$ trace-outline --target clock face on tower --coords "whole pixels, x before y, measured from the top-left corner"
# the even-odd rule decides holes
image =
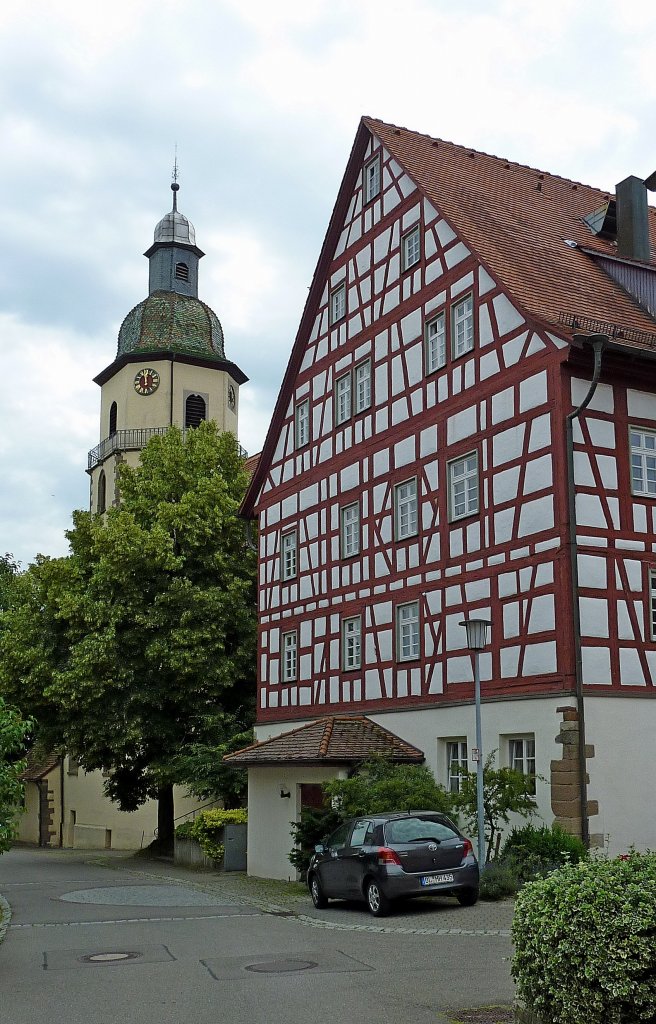
[[[134,379],[134,389],[139,395],[146,396],[153,394],[159,386],[160,382],[160,377],[158,372],[152,368],[144,368],[139,370]]]

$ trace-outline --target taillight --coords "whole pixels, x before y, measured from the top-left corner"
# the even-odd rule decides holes
[[[383,847],[379,847],[377,851],[378,864],[393,864],[401,866],[401,862],[396,852],[389,848]]]
[[[464,841],[463,859],[470,855],[473,855],[473,846],[470,840],[464,837],[463,843]]]

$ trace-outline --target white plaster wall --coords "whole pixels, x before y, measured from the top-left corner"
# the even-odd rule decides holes
[[[105,779],[100,771],[85,772],[80,768],[77,776],[64,773],[64,846],[89,848],[104,848],[106,831],[111,831],[111,849],[139,849],[153,841],[157,824],[157,801],[148,800],[134,812],[124,812],[113,802],[106,797],[103,790]],[[189,796],[184,788],[174,786],[174,812],[176,819],[201,806],[201,801]],[[75,811],[75,829],[73,829],[72,815]],[[60,820],[57,816],[54,825],[59,828]]]
[[[304,767],[284,764],[276,767],[261,767],[249,769],[248,795],[248,874],[258,877],[296,880],[298,874],[287,857],[292,847],[291,823],[300,819],[300,785],[324,782],[339,775],[345,777],[346,773],[333,767],[310,766]],[[273,735],[298,727],[297,723],[287,725],[275,727],[269,734]],[[261,726],[257,731],[257,739],[264,739],[264,731]],[[280,798],[281,789],[291,794],[289,798]]]
[[[588,796],[599,801],[599,815],[590,818],[590,833],[602,833],[605,839],[605,848],[611,857],[626,852],[632,844],[639,850],[656,849],[656,818],[653,812],[653,794],[656,787],[656,765],[654,759],[653,737],[656,730],[656,701],[629,697],[614,698],[586,697],[586,742],[595,746],[595,757],[587,761],[590,780]]]

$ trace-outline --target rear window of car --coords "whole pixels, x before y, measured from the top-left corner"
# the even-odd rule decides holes
[[[458,833],[444,822],[430,818],[410,817],[387,822],[385,826],[386,841],[391,844],[399,844],[415,842],[422,840],[437,840],[441,841],[458,838]]]

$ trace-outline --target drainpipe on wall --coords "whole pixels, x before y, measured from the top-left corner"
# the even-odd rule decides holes
[[[62,753],[60,760],[60,825],[59,829],[60,837],[60,848],[64,847],[65,808],[65,776],[64,767],[65,755]]]
[[[575,687],[579,725],[579,745],[578,758],[579,780],[579,792],[581,815],[581,838],[588,849],[590,840],[586,774],[587,770],[585,750],[586,745],[582,663],[582,652],[580,626],[576,500],[574,470],[573,424],[593,398],[600,377],[602,354],[609,338],[604,334],[577,335],[573,338],[585,348],[592,348],[594,359],[593,375],[589,390],[584,399],[566,418],[566,437],[568,484],[569,538],[572,593],[572,605],[575,653]]]

